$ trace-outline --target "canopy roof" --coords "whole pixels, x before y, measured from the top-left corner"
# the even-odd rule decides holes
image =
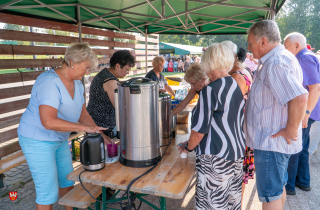
[[[165,34],[242,34],[246,33],[246,29],[256,22],[263,19],[269,19],[279,11],[286,0],[184,0],[0,0],[0,12],[43,19],[46,19],[74,24],[80,23],[84,26],[95,27],[123,31],[127,31],[152,34],[152,33]]]
[[[162,54],[161,51],[164,50],[173,50],[175,55],[188,54],[202,54],[202,51],[203,47],[200,47],[188,45],[183,45],[179,44],[169,43],[160,42],[159,44],[160,54]]]

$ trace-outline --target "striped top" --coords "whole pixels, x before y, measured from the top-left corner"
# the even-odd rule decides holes
[[[278,152],[288,154],[294,154],[302,150],[302,127],[300,123],[298,142],[293,140],[290,146],[282,136],[273,139],[270,137],[281,129],[286,127],[288,116],[288,108],[287,103],[298,96],[303,94],[308,93],[302,85],[303,77],[302,70],[295,56],[281,45],[276,47],[259,60],[259,65],[257,69],[248,99],[246,104],[245,121],[244,129],[246,136],[246,146],[255,149]]]
[[[202,140],[196,148],[197,155],[207,154],[208,155],[215,155],[223,159],[235,161],[244,156],[245,147],[245,143],[243,129],[243,122],[244,116],[243,112],[245,101],[240,88],[232,77],[228,76],[219,79],[212,82],[201,90],[197,105],[192,112],[192,120],[191,125],[193,130],[200,133],[205,134]]]

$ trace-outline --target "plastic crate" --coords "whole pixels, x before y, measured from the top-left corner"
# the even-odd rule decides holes
[[[168,85],[171,86],[180,86],[180,82],[175,81],[168,79],[167,78]]]
[[[172,110],[180,103],[181,103],[182,100],[178,100],[174,99],[175,100],[171,100],[171,106]]]

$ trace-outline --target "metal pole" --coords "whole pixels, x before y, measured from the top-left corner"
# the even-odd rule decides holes
[[[78,27],[79,39],[79,43],[82,43],[82,38],[81,27],[81,23],[80,8],[80,3],[77,3],[77,23]]]
[[[37,59],[37,55],[33,55],[33,59]],[[32,31],[33,33],[33,28],[31,27],[29,27],[31,33]],[[34,46],[35,46],[35,44],[32,40],[31,45]],[[37,66],[36,68],[33,69],[36,71],[38,71],[39,70]]]
[[[147,26],[145,26],[145,51],[146,61],[145,59],[146,63],[146,74],[148,71],[148,49],[147,46],[148,48],[147,43],[147,38],[148,34],[147,36],[148,31],[147,30]]]
[[[79,43],[82,43],[82,39],[81,26],[81,20],[80,9],[81,5],[82,4],[78,3],[76,5],[77,9],[76,7],[77,11],[76,9],[77,13],[77,21],[78,29],[79,39]],[[85,103],[87,106],[86,88],[85,75],[82,79],[82,81],[84,88],[84,97]]]
[[[188,27],[188,13],[186,13],[185,16],[185,26]],[[188,1],[186,1],[185,4],[185,11],[188,11]]]
[[[162,13],[162,17],[165,18],[165,0],[162,0],[162,12],[161,10]]]
[[[275,21],[276,12],[273,10],[270,11],[271,16],[271,20]]]

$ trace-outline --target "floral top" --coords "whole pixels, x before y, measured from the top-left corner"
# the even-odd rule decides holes
[[[251,87],[252,81],[249,81],[251,80],[247,77],[249,76],[247,76],[240,71],[236,71],[231,74],[236,73],[237,73],[241,75],[245,79],[246,83],[246,93],[244,95],[245,100],[247,100]],[[247,68],[244,69],[247,70],[250,74],[252,78],[253,76],[252,71]]]

